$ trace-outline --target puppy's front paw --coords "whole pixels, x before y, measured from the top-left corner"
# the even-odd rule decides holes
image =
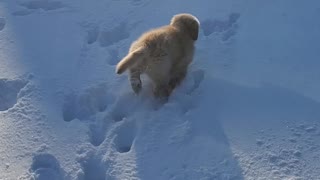
[[[141,80],[137,79],[131,79],[131,86],[133,90],[136,94],[139,94],[140,90],[141,92],[142,85]]]

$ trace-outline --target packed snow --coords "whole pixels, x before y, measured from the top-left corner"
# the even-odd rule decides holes
[[[267,1],[245,0],[213,0],[181,1],[165,0],[159,1],[143,0],[0,0],[0,180],[139,180],[279,180],[315,180],[320,178],[320,44],[320,2],[316,0],[273,0]],[[132,41],[147,30],[168,24],[172,16],[179,13],[191,13],[199,19],[201,27],[194,60],[183,83],[171,95],[167,103],[158,103],[152,96],[148,79],[144,77],[143,91],[138,96],[133,93],[127,79],[127,74],[119,75],[115,74],[115,65],[125,56]]]

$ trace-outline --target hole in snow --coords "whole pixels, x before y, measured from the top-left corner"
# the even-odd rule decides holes
[[[5,18],[1,18],[0,16],[0,31],[3,30],[6,24]]]
[[[200,69],[200,70],[193,71],[191,74],[192,77],[194,82],[193,83],[192,87],[189,90],[187,94],[191,94],[193,92],[197,89],[198,89],[202,82],[204,78],[205,73],[204,70]]]
[[[99,28],[98,26],[94,26],[90,28],[87,32],[87,42],[88,44],[92,44],[97,41],[97,39],[99,35]]]
[[[120,58],[119,60],[119,54],[118,50],[114,49],[110,49],[109,52],[108,64],[111,65],[115,65],[119,62]]]
[[[118,152],[123,153],[129,152],[131,150],[131,146],[120,146],[122,147],[118,147]]]
[[[211,20],[211,19],[203,21],[201,24],[202,29],[205,36],[209,36],[213,33],[224,33],[222,36],[222,40],[225,41],[226,41],[234,35],[236,34],[236,24],[239,18],[240,18],[240,14],[238,13],[231,13],[228,18],[227,20],[220,20],[214,19],[216,20]]]
[[[100,46],[105,47],[113,44],[129,37],[130,34],[126,24],[124,23],[123,23],[119,25],[110,30],[102,31],[100,33],[99,40]]]
[[[16,80],[0,79],[0,111],[4,111],[7,110],[12,107],[17,103],[17,97],[20,91],[27,83],[27,81],[23,80],[20,79]]]
[[[63,6],[62,2],[57,1],[41,0],[35,0],[33,1],[29,1],[20,3],[20,5],[28,9],[41,9],[46,10],[46,11],[59,9],[64,7],[64,4]]]
[[[101,163],[101,158],[100,158],[96,156],[92,155],[92,157],[86,157],[80,161],[81,166],[82,166],[83,173],[81,176],[83,177],[78,177],[78,179],[89,180],[105,180],[106,178],[106,169],[102,162]]]
[[[120,128],[116,137],[115,142],[115,146],[118,152],[121,153],[125,153],[130,151],[132,147],[133,142],[135,138],[136,133],[135,131],[135,127],[133,123],[134,122],[125,122]]]
[[[99,123],[92,124],[90,127],[89,133],[90,143],[95,146],[98,146],[105,140],[106,134],[107,125],[104,120]]]
[[[62,180],[64,179],[63,174],[63,172],[58,161],[53,155],[45,153],[40,153],[42,154],[38,154],[33,157],[33,161],[30,170],[32,173],[35,180]]]
[[[108,89],[107,85],[105,84],[101,84],[96,86],[95,86],[88,89],[84,92],[80,94],[72,93],[71,93],[65,97],[65,101],[63,107],[63,119],[68,122],[76,118],[82,120],[86,119],[95,114],[99,112],[103,112],[108,106],[113,97],[109,95],[107,91]]]

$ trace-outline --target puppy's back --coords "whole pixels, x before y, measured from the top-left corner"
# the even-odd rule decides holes
[[[171,26],[162,26],[164,27],[157,28],[146,32],[139,37],[136,42],[133,43],[130,49],[130,52],[141,46],[145,46],[151,49],[164,45],[164,43],[167,43],[171,41],[175,36],[177,34],[176,29]]]

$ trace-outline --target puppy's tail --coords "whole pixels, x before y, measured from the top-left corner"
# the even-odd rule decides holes
[[[138,48],[132,52],[131,52],[118,63],[116,67],[116,73],[119,74],[123,73],[125,70],[139,61],[142,60],[143,56],[144,56],[146,51],[146,47],[140,47]]]

